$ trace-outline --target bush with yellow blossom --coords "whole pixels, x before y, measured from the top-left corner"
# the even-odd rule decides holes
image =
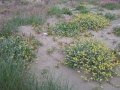
[[[66,36],[70,37],[75,36],[80,34],[78,33],[84,32],[88,30],[93,30],[97,31],[108,26],[110,24],[109,20],[108,20],[104,17],[100,15],[88,13],[86,14],[78,14],[73,17],[73,19],[72,19],[68,22],[62,22],[58,24],[50,30],[49,29],[49,34],[54,34],[60,36]]]
[[[118,74],[117,69],[118,71],[117,66],[119,66],[120,64],[120,62],[116,61],[115,54],[114,56],[114,52],[111,51],[104,43],[100,41],[95,39],[96,38],[83,38],[85,39],[82,39],[78,42],[74,43],[76,44],[70,44],[70,46],[65,46],[64,51],[65,49],[65,64],[70,67],[75,69],[76,70],[78,71],[76,72],[81,72],[81,71],[85,73],[87,77],[82,76],[82,78],[86,81],[97,81],[101,83],[104,82],[109,82],[109,80],[115,76],[120,76],[120,74]]]
[[[19,61],[23,61],[23,59],[26,63],[26,61],[30,61],[35,57],[35,53],[34,55],[33,53],[30,49],[30,45],[29,40],[28,38],[23,38],[19,36],[15,36],[17,35],[13,36],[9,36],[8,38],[2,37],[0,37],[0,60],[7,60],[8,58],[14,61],[14,63],[17,63]]]

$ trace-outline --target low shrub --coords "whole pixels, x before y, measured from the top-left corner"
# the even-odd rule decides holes
[[[81,11],[87,8],[83,5],[78,5],[77,7],[76,5],[76,10],[80,10]]]
[[[115,57],[114,52],[113,52],[102,42],[93,38],[85,38],[83,39],[82,39],[78,42],[74,43],[76,44],[70,44],[70,46],[65,46],[65,64],[70,67],[75,69],[76,71],[77,69],[77,72],[83,71],[87,76],[87,77],[82,76],[82,78],[86,81],[97,81],[101,83],[104,82],[109,82],[110,78],[113,78],[115,76],[120,76],[120,74],[118,74],[117,70],[117,66],[120,65],[120,62],[117,61]]]
[[[63,8],[61,9],[57,6],[52,6],[47,12],[48,15],[56,15],[57,17],[61,17],[62,14],[65,14],[72,15],[72,12],[67,8]]]
[[[120,26],[115,27],[113,28],[113,32],[116,36],[120,36]]]
[[[107,19],[112,20],[116,19],[116,15],[115,14],[107,13],[106,12],[105,16]]]
[[[73,15],[72,14],[72,12],[67,8],[63,8],[62,10],[63,14]]]
[[[17,64],[18,61],[24,60],[26,63],[26,61],[30,61],[34,59],[32,58],[35,58],[35,54],[33,54],[31,50],[29,48],[33,47],[31,46],[33,45],[29,43],[29,39],[27,38],[23,39],[19,36],[10,36],[9,38],[1,37],[0,38],[0,44],[1,42],[0,47],[0,60],[7,60],[8,58],[12,60]]]
[[[61,17],[62,11],[59,7],[55,6],[52,6],[52,8],[51,6],[49,10],[48,8],[47,14],[50,15],[56,15],[57,17]]]
[[[89,13],[89,11],[85,9],[86,10],[82,10],[80,13],[84,14]]]
[[[80,27],[75,23],[72,23],[62,22],[57,24],[56,25],[56,26],[52,28],[50,28],[52,29],[48,31],[48,34],[53,35],[53,34],[59,36],[65,36],[66,38],[66,36],[70,37],[75,36],[79,33],[77,32],[81,30],[79,30]],[[81,31],[81,32],[82,32],[83,31]]]
[[[85,6],[83,5],[78,5],[77,7],[76,5],[76,10],[77,10],[81,11],[79,12],[84,14],[86,13],[90,13],[89,12]]]
[[[74,22],[79,25],[80,23],[80,26],[87,29],[96,30],[96,31],[101,29],[104,28],[109,25],[110,21],[109,23],[109,20],[108,20],[104,17],[100,15],[88,13],[89,14],[79,14],[75,15],[75,16],[72,20],[71,22]]]
[[[75,15],[73,19],[69,22],[62,22],[58,24],[54,27],[47,33],[52,34],[53,34],[61,36],[66,36],[70,37],[78,35],[80,32],[84,32],[88,30],[93,30],[97,31],[103,28],[104,28],[110,24],[109,20],[108,20],[104,17],[100,15],[88,13],[86,14],[79,14]]]

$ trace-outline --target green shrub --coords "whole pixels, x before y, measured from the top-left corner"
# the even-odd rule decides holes
[[[109,10],[120,9],[120,4],[117,4],[108,3],[101,5],[102,7],[108,9]]]
[[[52,34],[53,34],[61,36],[66,36],[70,37],[78,35],[80,32],[85,32],[85,31],[90,29],[91,30],[96,30],[96,31],[101,29],[104,28],[109,25],[110,22],[104,17],[100,15],[88,13],[86,14],[79,14],[75,15],[73,19],[69,22],[68,23],[66,22],[62,22],[58,24],[54,27],[47,33]]]
[[[85,6],[83,5],[79,5],[76,7],[76,11],[77,10],[81,11],[79,12],[84,14],[88,13],[89,13],[89,12]]]
[[[10,36],[9,38],[1,37],[0,38],[0,44],[1,42],[0,49],[0,60],[7,60],[8,58],[12,60],[16,63],[19,61],[24,60],[26,63],[26,61],[30,61],[34,59],[32,58],[35,58],[35,54],[33,54],[31,50],[29,48],[33,47],[29,45],[31,44],[27,41],[30,39],[25,38],[27,39],[23,39],[19,36]]]
[[[107,13],[106,12],[105,16],[107,19],[112,20],[116,19],[116,15],[115,14]]]
[[[120,26],[115,27],[113,29],[113,33],[118,36],[120,36]]]
[[[114,77],[115,76],[120,76],[120,74],[118,74],[117,70],[117,66],[120,65],[120,62],[116,61],[116,59],[114,53],[102,42],[93,38],[87,39],[89,38],[85,38],[83,39],[82,39],[78,42],[74,43],[76,44],[70,44],[70,46],[66,46],[64,50],[65,50],[65,64],[70,67],[73,68],[79,72],[82,71],[86,74],[87,74],[87,77],[82,76],[82,78],[86,81],[97,81],[101,83],[104,82],[109,82],[109,79]]]
[[[70,37],[75,36],[79,33],[77,32],[81,30],[79,28],[80,28],[76,23],[72,23],[62,22],[57,24],[56,25],[56,26],[52,28],[50,28],[52,29],[48,31],[48,34],[54,35],[52,34],[59,36],[66,36]],[[81,31],[81,32],[82,32],[83,31]]]
[[[88,13],[89,14],[79,14],[75,15],[75,16],[72,21],[73,22],[75,22],[77,24],[81,24],[81,27],[84,27],[86,29],[96,30],[100,30],[100,29],[104,28],[109,25],[110,21],[109,23],[109,20],[108,20],[104,17],[100,15]]]
[[[87,8],[83,5],[78,5],[77,7],[76,5],[76,10],[80,10],[80,11],[85,9]]]
[[[89,13],[89,11],[85,9],[80,12],[80,13],[84,14]]]
[[[62,14],[65,14],[72,15],[72,13],[68,8],[64,8],[60,9],[60,8],[56,6],[52,6],[47,12],[48,15],[56,15],[57,17],[61,17]]]
[[[73,15],[72,14],[72,12],[67,8],[63,8],[62,10],[63,14]]]
[[[59,7],[55,6],[54,6],[50,7],[50,8],[47,12],[48,15],[56,15],[57,17],[61,17],[62,11]]]

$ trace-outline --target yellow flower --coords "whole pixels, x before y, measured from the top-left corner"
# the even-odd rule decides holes
[[[80,70],[76,71],[79,73],[80,73]]]
[[[103,88],[105,87],[101,85],[100,88],[104,89]]]

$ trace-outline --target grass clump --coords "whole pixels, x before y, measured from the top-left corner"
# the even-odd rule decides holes
[[[76,5],[76,10],[80,10],[80,11],[85,9],[87,8],[83,5],[78,5],[77,7]]]
[[[85,13],[83,14],[88,13],[89,13],[89,12],[85,6],[83,5],[78,5],[77,7],[76,5],[76,10],[79,10],[80,12],[81,13]]]
[[[65,59],[66,65],[78,71],[76,72],[84,71],[84,72],[87,76],[88,77],[80,76],[86,81],[97,81],[101,83],[104,82],[109,82],[109,80],[115,76],[120,76],[120,74],[118,74],[117,70],[117,66],[120,65],[120,62],[117,61],[113,52],[102,42],[93,38],[87,39],[89,38],[83,38],[85,39],[82,39],[78,42],[74,43],[76,44],[70,44],[70,46],[66,46],[64,50],[65,50],[65,57],[66,55]]]
[[[115,27],[113,28],[113,32],[116,36],[120,36],[120,26]]]
[[[61,17],[62,14],[65,14],[72,15],[72,13],[68,8],[64,8],[60,9],[60,8],[56,6],[53,6],[47,11],[48,15],[56,15],[57,17]]]
[[[15,17],[5,21],[3,24],[2,31],[1,29],[0,36],[6,36],[6,37],[11,35],[17,32],[18,31],[18,27],[21,26],[28,25],[32,25],[34,23],[38,24],[42,24],[42,20],[43,21],[41,17],[36,15],[32,16],[31,14],[31,16],[23,17]]]
[[[8,58],[8,59],[1,62],[1,59],[0,62],[0,90],[73,90],[71,86],[70,88],[68,84],[66,81],[61,81],[61,78],[59,78],[55,79],[51,73],[50,75],[50,73],[46,75],[46,73],[43,77],[43,78],[40,79],[40,82],[38,82],[36,76],[35,78],[35,74],[31,74],[26,71],[26,69],[24,69],[24,62],[21,61],[16,64],[14,64],[12,60]]]
[[[103,28],[104,28],[109,25],[110,22],[104,17],[100,15],[88,13],[89,14],[79,14],[75,15],[73,19],[69,22],[68,23],[66,22],[62,22],[58,24],[49,31],[49,34],[53,34],[61,36],[65,36],[70,37],[75,36],[82,32],[84,32],[88,30],[93,30],[97,31]]]
[[[110,20],[115,20],[116,19],[116,15],[115,14],[107,13],[106,12],[105,17]]]
[[[72,14],[72,12],[67,8],[63,8],[62,10],[63,14],[73,15]]]
[[[100,6],[104,8],[105,8],[109,10],[120,9],[120,4],[107,3]]]
[[[8,58],[7,59],[6,61],[5,59],[1,61],[1,58],[0,61],[0,90],[33,90],[33,87],[35,89],[34,90],[38,90],[36,89],[35,88],[38,88],[38,86],[36,83],[35,85],[36,81],[34,77],[33,78],[29,78],[32,76],[30,75],[25,71],[24,66],[24,62],[20,61],[17,62],[17,64],[13,63],[14,61]]]
[[[56,15],[57,17],[61,17],[62,11],[59,7],[55,6],[54,6],[50,7],[50,8],[47,12],[48,15]]]

